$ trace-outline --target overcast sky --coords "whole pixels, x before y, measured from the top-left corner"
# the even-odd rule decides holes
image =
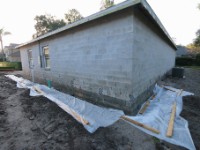
[[[35,34],[34,23],[35,25],[34,17],[37,15],[41,15],[46,13],[55,16],[60,19],[64,18],[64,14],[70,9],[75,8],[85,17],[99,11],[101,0],[0,0],[1,4],[0,15],[0,28],[4,27],[5,30],[11,32],[13,35],[4,36],[4,45],[8,45],[10,43],[22,43],[31,40],[33,32]],[[200,3],[200,0],[147,0],[147,1],[153,9],[171,36],[177,40],[175,42],[178,44],[186,45],[192,42],[195,37],[195,33],[200,27],[200,12],[197,8],[198,3]],[[125,0],[115,0],[116,4]]]

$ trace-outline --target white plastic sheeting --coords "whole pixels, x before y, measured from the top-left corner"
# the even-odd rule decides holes
[[[99,127],[106,127],[113,124],[114,123],[118,120],[119,120],[122,115],[124,115],[123,111],[114,109],[110,109],[97,106],[87,102],[74,97],[67,94],[62,93],[56,90],[43,85],[36,84],[22,78],[19,78],[13,75],[6,75],[6,77],[8,77],[17,82],[17,87],[20,88],[29,88],[30,90],[30,95],[33,96],[43,95],[43,96],[56,103],[57,105],[70,114],[76,119],[76,116],[74,116],[74,112],[89,122],[89,124],[84,124],[83,120],[76,120],[83,124],[86,129],[91,133],[95,132]],[[42,91],[40,94],[34,90],[33,86],[36,87]]]
[[[154,93],[156,96],[152,101],[150,97],[149,101],[150,99],[150,104],[142,115],[138,113],[136,116],[127,116],[130,118],[144,124],[156,129],[160,131],[160,134],[156,134],[152,132],[140,127],[133,124],[132,125],[148,134],[173,144],[182,146],[189,149],[194,150],[195,150],[195,147],[188,128],[188,123],[185,119],[180,116],[180,114],[182,110],[183,104],[182,100],[182,96],[191,95],[193,94],[188,92],[183,91],[179,97],[177,94],[181,90],[170,87],[167,87],[173,90],[173,91],[167,90],[156,85],[154,91]],[[173,104],[176,100],[176,116],[174,124],[173,136],[171,138],[167,137],[166,136],[168,126],[172,109]]]
[[[188,122],[183,118],[180,115],[183,105],[182,100],[182,96],[191,95],[193,94],[188,92],[183,91],[180,96],[177,96],[177,92],[181,90],[170,87],[167,87],[173,90],[172,91],[162,88],[156,85],[154,91],[156,97],[153,99],[149,99],[150,103],[149,107],[146,110],[143,114],[139,114],[135,116],[125,116],[144,124],[160,131],[160,134],[156,134],[150,131],[138,126],[131,123],[132,125],[146,133],[158,138],[166,141],[173,144],[182,146],[192,150],[196,150],[190,134],[188,127]],[[120,110],[104,108],[92,104],[74,97],[67,94],[62,93],[56,90],[43,85],[33,83],[28,80],[21,78],[19,78],[13,75],[5,75],[8,77],[17,82],[17,88],[30,88],[30,96],[35,96],[42,95],[46,97],[57,104],[57,105],[70,114],[74,117],[73,114],[74,112],[89,122],[87,126],[83,120],[76,120],[83,124],[86,129],[91,133],[95,132],[99,127],[106,127],[113,124],[123,116],[124,112]],[[170,138],[166,137],[166,134],[171,113],[172,106],[175,101],[177,105],[176,112],[176,116],[174,125],[173,136]],[[38,94],[33,87],[39,88],[43,92]]]

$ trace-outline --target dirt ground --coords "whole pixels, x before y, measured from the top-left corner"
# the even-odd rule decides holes
[[[111,126],[106,128],[100,128],[93,134],[88,133],[81,124],[76,121],[69,115],[53,103],[44,97],[29,97],[29,90],[16,88],[16,83],[13,81],[5,77],[4,74],[0,74],[0,150],[35,150],[40,149],[47,150],[51,149],[60,150],[103,150],[107,149],[120,150],[153,150],[158,149],[162,150],[175,149],[184,149],[154,138],[144,133],[124,122],[120,120]],[[184,97],[184,108],[181,115],[189,121],[189,127],[195,144],[198,150],[200,147],[200,131],[198,127],[200,123],[200,110],[199,106],[200,102],[200,70],[186,69],[186,78],[180,79],[168,78],[161,82],[161,84],[170,85],[177,88],[181,88],[187,91],[193,92],[197,96]]]
[[[131,126],[123,121],[119,121],[110,127],[98,129],[94,134],[91,134],[84,129],[83,126],[76,121],[70,116],[56,105],[44,97],[29,97],[29,90],[21,89],[16,89],[16,83],[5,77],[1,73],[0,78],[0,150],[54,150],[114,150],[135,149],[139,150],[150,149],[154,150],[155,148],[154,139],[150,136],[142,132]]]

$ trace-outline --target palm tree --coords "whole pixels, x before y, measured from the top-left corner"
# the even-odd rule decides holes
[[[0,35],[1,49],[3,57],[3,62],[5,60],[5,56],[3,46],[3,41],[2,36],[8,35],[12,33],[5,31],[4,30],[2,27],[0,30]]]

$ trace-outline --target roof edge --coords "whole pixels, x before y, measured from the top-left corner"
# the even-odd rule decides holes
[[[152,17],[156,24],[158,24],[158,25],[165,35],[169,40],[173,47],[177,50],[176,44],[175,44],[170,36],[161,22],[157,16],[154,12],[153,10],[147,2],[146,0],[129,0],[125,1],[109,8],[96,13],[82,19],[67,25],[58,29],[45,34],[35,39],[29,41],[20,45],[15,47],[16,49],[38,41],[51,36],[62,32],[69,29],[80,25],[91,21],[102,17],[107,15],[129,7],[133,6],[137,4],[141,4],[147,11],[151,17]]]
[[[71,28],[75,27],[88,22],[102,17],[107,15],[124,9],[135,5],[141,3],[141,0],[130,0],[126,1],[116,5],[109,8],[96,13],[82,19],[72,23],[60,28],[45,34],[35,39],[29,41],[18,46],[15,47],[18,48],[19,48],[27,45],[38,41],[51,36],[64,31]]]
[[[141,0],[141,2],[142,6],[146,9],[155,22],[159,25],[160,29],[162,30],[169,40],[174,48],[177,50],[177,49],[176,45],[167,31],[163,25],[160,20],[155,13],[151,7],[146,0]]]

